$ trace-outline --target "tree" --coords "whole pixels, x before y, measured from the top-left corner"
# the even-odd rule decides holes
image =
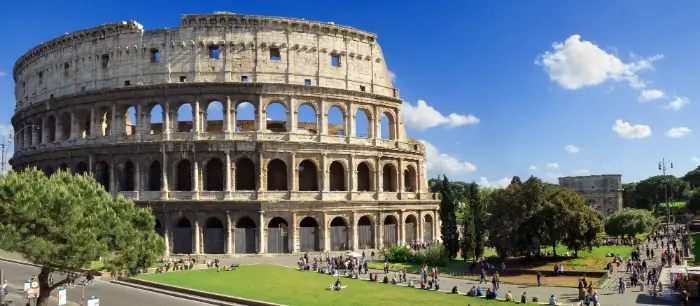
[[[690,187],[690,188],[694,189],[700,187],[700,166],[697,167],[697,168],[690,171],[685,175],[682,178],[682,180],[688,183]]]
[[[624,183],[626,184],[622,184],[622,193],[623,207],[628,208],[637,208],[635,200],[635,191],[637,184],[638,183]]]
[[[473,236],[474,242],[473,254],[476,261],[484,255],[486,227],[486,217],[485,204],[482,200],[479,186],[474,182],[469,185],[469,204],[472,215],[473,226],[474,230]]]
[[[439,210],[441,224],[442,240],[451,260],[456,257],[459,247],[459,234],[457,230],[456,210],[457,206],[452,189],[452,187],[447,177],[443,176],[441,195],[441,200]]]
[[[46,306],[52,290],[93,271],[80,273],[76,272],[101,257],[105,259],[105,266],[116,271],[150,266],[165,250],[164,240],[154,231],[155,219],[149,209],[137,208],[134,203],[121,197],[114,199],[90,176],[73,175],[60,171],[47,178],[41,171],[34,168],[20,173],[12,172],[0,177],[0,248],[22,254],[25,258],[42,267],[38,277],[40,292],[37,302],[37,306]],[[54,271],[68,271],[68,277],[49,286],[48,277]]]
[[[474,237],[475,233],[474,224],[474,218],[470,205],[463,205],[461,209],[462,219],[462,231],[460,241],[460,247],[462,256],[464,261],[467,261],[468,257],[474,254],[475,244]]]
[[[697,193],[692,195],[686,204],[686,209],[692,213],[693,214],[700,214],[700,194],[697,194]]]
[[[625,236],[632,237],[642,233],[649,232],[658,222],[649,211],[638,209],[631,209],[627,208],[611,216],[606,219],[604,228],[606,233],[610,236],[616,236],[621,237]]]
[[[637,183],[634,192],[634,208],[650,210],[654,205],[665,201],[667,195],[669,199],[674,198],[679,199],[683,197],[684,192],[689,186],[687,182],[670,175],[660,175],[650,177]],[[666,194],[666,188],[668,188],[668,192]]]

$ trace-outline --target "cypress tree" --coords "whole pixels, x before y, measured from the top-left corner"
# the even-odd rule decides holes
[[[441,225],[441,229],[442,241],[451,259],[456,257],[459,247],[459,234],[457,228],[456,212],[457,206],[455,202],[451,184],[446,176],[443,176],[443,181],[441,193],[441,200],[439,210]]]

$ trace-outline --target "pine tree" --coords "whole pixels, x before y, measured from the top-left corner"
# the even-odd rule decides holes
[[[450,183],[447,177],[443,175],[443,181],[441,193],[441,199],[439,211],[441,222],[441,227],[442,241],[451,259],[456,257],[459,247],[459,234],[457,228],[456,212],[457,206]]]
[[[476,260],[480,259],[484,255],[486,225],[485,221],[486,215],[483,202],[480,195],[479,186],[475,183],[470,184],[469,199],[469,204],[472,217],[471,217],[473,229],[473,242],[474,240],[473,254]]]

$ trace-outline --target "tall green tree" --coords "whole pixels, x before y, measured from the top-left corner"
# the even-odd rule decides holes
[[[480,259],[483,256],[485,247],[486,221],[486,215],[485,204],[482,200],[479,186],[473,181],[469,186],[469,200],[468,200],[472,216],[474,232],[474,242],[473,255],[476,260]]]
[[[698,167],[690,171],[685,175],[682,178],[682,180],[688,183],[691,189],[694,189],[700,187],[700,166],[698,166]]]
[[[75,176],[62,171],[48,177],[34,167],[20,173],[12,172],[0,177],[0,248],[21,254],[25,258],[41,267],[39,275],[40,294],[35,305],[46,306],[53,290],[85,274],[77,272],[93,261],[104,258],[106,267],[117,270],[148,267],[165,251],[164,240],[154,231],[155,219],[150,210],[136,207],[134,203],[121,197],[114,199],[90,176]],[[68,277],[49,286],[48,278],[51,273],[59,270],[69,272]]]
[[[458,252],[459,246],[459,234],[457,228],[456,210],[458,206],[453,193],[451,184],[446,176],[443,176],[441,195],[441,200],[439,210],[441,225],[441,232],[443,244],[447,250],[448,254],[451,259],[455,258]]]
[[[694,193],[690,198],[686,204],[686,209],[691,212],[691,213],[696,215],[700,214],[700,194]]]
[[[460,248],[463,260],[467,261],[469,257],[474,255],[475,244],[474,237],[475,233],[474,224],[474,217],[470,205],[464,205],[461,207],[462,223],[460,242]]]

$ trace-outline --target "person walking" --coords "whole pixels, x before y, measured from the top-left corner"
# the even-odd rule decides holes
[[[538,270],[536,276],[537,280],[537,284],[539,288],[541,285],[541,281],[542,273],[539,271]]]
[[[626,284],[623,278],[620,278],[619,281],[619,287],[618,292],[621,294],[625,294]]]

